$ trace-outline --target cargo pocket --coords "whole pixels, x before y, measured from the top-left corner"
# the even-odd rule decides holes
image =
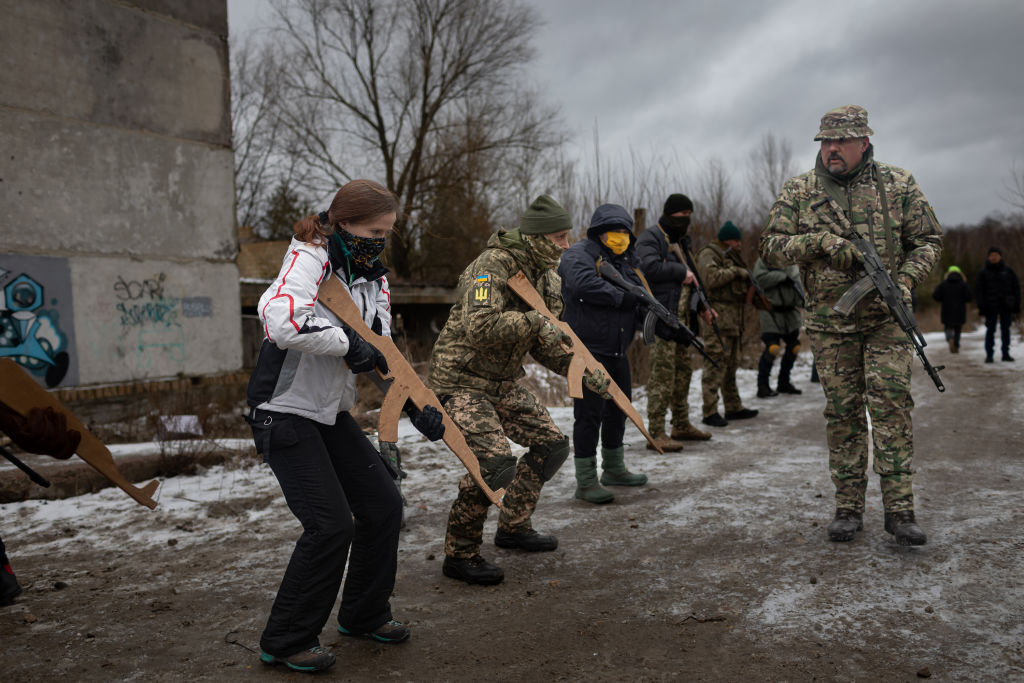
[[[253,440],[257,453],[261,454],[264,462],[268,463],[268,457],[274,449],[290,447],[298,442],[298,435],[293,422],[294,416],[266,411],[255,411],[253,418],[247,418],[253,433]]]

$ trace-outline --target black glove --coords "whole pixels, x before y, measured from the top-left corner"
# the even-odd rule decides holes
[[[404,406],[404,410],[409,417],[414,427],[425,437],[431,441],[436,441],[442,438],[445,431],[445,427],[443,423],[443,414],[431,405],[426,405],[422,411],[417,408],[410,399]]]
[[[353,373],[363,373],[378,369],[383,374],[387,374],[389,370],[385,357],[373,346],[362,339],[346,326],[342,326],[349,341],[349,351],[343,356]]]
[[[44,454],[60,459],[68,459],[76,452],[81,440],[81,434],[78,430],[68,429],[66,416],[48,406],[43,408],[34,407],[24,416],[0,401],[0,427],[18,447],[29,453]]]
[[[639,297],[627,291],[622,291],[623,296],[619,308],[622,310],[629,310],[637,308],[638,304],[640,301]]]
[[[685,344],[689,344],[692,340],[692,336],[683,325],[674,329],[659,319],[656,324],[655,329],[655,335],[665,340]]]

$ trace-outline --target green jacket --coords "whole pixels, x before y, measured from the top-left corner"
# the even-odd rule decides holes
[[[742,258],[738,252],[729,249],[722,242],[715,240],[702,249],[696,256],[696,265],[707,294],[713,308],[718,314],[717,324],[722,334],[733,336],[741,335],[744,325],[743,315],[749,283],[749,276]]]
[[[784,269],[770,268],[765,265],[763,259],[757,259],[752,273],[759,286],[764,290],[766,297],[772,305],[772,311],[760,310],[759,316],[762,333],[786,334],[800,329],[802,318],[799,309],[803,303],[795,285],[800,277],[798,266],[792,265]]]
[[[526,315],[532,309],[507,286],[507,279],[521,271],[540,293],[551,312],[558,317],[562,313],[561,282],[555,270],[561,250],[542,235],[522,235],[518,230],[508,231],[500,230],[491,236],[485,249],[461,274],[457,288],[457,299],[433,348],[427,385],[439,396],[461,389],[479,390],[496,396],[507,391],[507,385],[524,376],[523,360],[528,352],[539,362],[558,374],[566,375],[571,357],[560,345],[541,346],[537,334],[544,321],[536,315]]]
[[[905,278],[913,288],[925,279],[939,256],[943,234],[933,211],[912,175],[903,169],[874,161],[873,149],[869,146],[860,165],[847,178],[837,179],[827,171],[818,156],[816,169],[787,181],[772,209],[760,243],[760,255],[768,266],[781,267],[794,263],[799,264],[807,297],[805,327],[810,330],[847,334],[878,327],[892,318],[877,294],[866,296],[850,316],[844,317],[831,308],[845,291],[864,274],[863,268],[841,271],[834,270],[820,245],[822,233],[830,232],[848,239],[859,236],[870,240],[895,279]],[[883,226],[883,216],[887,210],[891,231]],[[878,190],[879,182],[884,188],[884,205]]]

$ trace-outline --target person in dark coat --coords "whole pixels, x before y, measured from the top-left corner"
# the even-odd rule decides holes
[[[966,320],[966,303],[972,300],[972,293],[963,276],[961,269],[952,264],[948,269],[946,278],[937,286],[933,293],[933,298],[941,303],[941,321],[945,329],[945,336],[951,352],[958,353],[960,346],[961,330]]]
[[[977,276],[975,293],[979,314],[985,319],[986,329],[985,347],[987,364],[993,362],[995,330],[998,322],[1001,335],[1002,361],[1014,361],[1009,352],[1011,336],[1010,330],[1012,318],[1020,313],[1021,297],[1020,283],[1016,274],[1003,260],[1001,250],[994,246],[989,249],[985,266]]]
[[[606,367],[610,378],[631,398],[631,378],[627,353],[637,330],[642,324],[642,311],[637,297],[601,277],[596,269],[599,260],[611,265],[629,282],[642,286],[634,251],[633,221],[626,209],[619,205],[605,204],[598,207],[593,214],[586,238],[572,245],[562,256],[558,271],[562,281],[563,317],[594,357]],[[615,496],[600,485],[639,486],[647,483],[647,475],[630,473],[625,466],[623,440],[626,416],[613,402],[585,389],[583,398],[574,400],[573,444],[577,486],[575,497],[596,504],[611,502]],[[600,434],[603,471],[598,482],[596,450]]]

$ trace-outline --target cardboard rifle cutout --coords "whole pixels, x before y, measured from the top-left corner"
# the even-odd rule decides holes
[[[379,373],[383,379],[392,381],[384,397],[378,419],[378,437],[382,442],[397,442],[397,427],[405,401],[410,400],[421,410],[427,405],[431,405],[441,413],[445,429],[442,439],[461,461],[477,485],[491,502],[500,508],[505,489],[492,490],[483,479],[478,460],[459,429],[444,410],[436,396],[420,379],[391,338],[376,334],[365,322],[360,311],[342,283],[332,275],[319,288],[319,300],[365,341],[375,347],[386,359],[390,372],[386,375]]]
[[[660,453],[664,453],[645,428],[641,417],[624,393],[614,382],[605,368],[589,351],[566,322],[560,320],[548,309],[541,296],[521,271],[507,279],[508,286],[531,307],[566,334],[571,342],[570,352],[572,357],[567,375],[570,398],[579,399],[583,397],[582,381],[585,372],[592,372],[599,370],[609,377],[609,385],[607,390],[618,408],[626,414],[648,441]]]
[[[68,429],[75,430],[81,434],[81,440],[76,452],[79,457],[124,491],[137,502],[152,509],[158,504],[151,497],[160,484],[156,479],[141,488],[136,487],[120,473],[109,450],[98,437],[89,431],[81,421],[52,394],[44,389],[14,361],[6,358],[0,358],[0,386],[5,404],[23,416],[27,415],[31,409],[49,407],[65,416]]]

